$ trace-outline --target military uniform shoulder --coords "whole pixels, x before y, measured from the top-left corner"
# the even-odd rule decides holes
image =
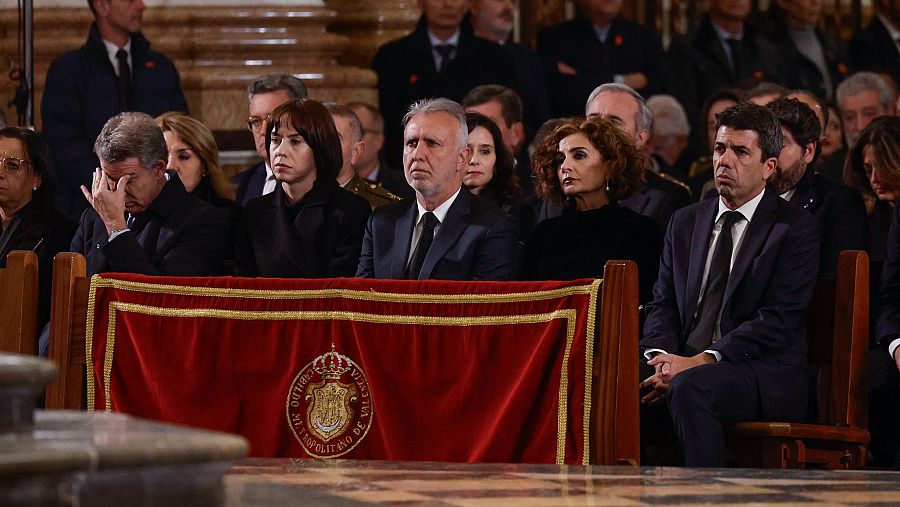
[[[660,172],[659,176],[665,180],[681,187],[686,191],[692,196],[692,192],[689,186],[685,183],[679,179],[664,172]]]
[[[370,204],[372,209],[388,203],[400,201],[401,198],[384,188],[378,183],[371,183],[356,175],[344,188],[366,199]]]

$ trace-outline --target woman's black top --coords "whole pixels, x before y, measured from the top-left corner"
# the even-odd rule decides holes
[[[244,209],[239,220],[234,266],[236,276],[250,276],[292,278],[352,277],[356,273],[366,225],[372,208],[365,199],[339,187],[335,181],[321,183],[318,179],[312,188],[297,204],[288,204],[281,186],[277,184],[274,192],[251,200]]]
[[[616,204],[609,204],[597,209],[578,212],[574,207],[565,207],[561,216],[545,220],[537,224],[531,239],[525,246],[524,257],[520,278],[524,280],[570,280],[582,278],[602,278],[605,263],[609,260],[632,260],[637,263],[639,275],[639,299],[641,303],[649,301],[652,296],[652,287],[656,280],[662,248],[662,240],[655,221]]]

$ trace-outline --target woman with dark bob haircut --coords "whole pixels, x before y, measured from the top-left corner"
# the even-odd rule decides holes
[[[533,228],[534,214],[530,206],[524,202],[522,188],[515,170],[514,159],[505,146],[498,126],[490,119],[482,114],[469,112],[465,114],[469,134],[467,144],[472,154],[463,179],[463,183],[469,191],[501,209],[517,220],[519,227],[519,237],[522,241],[527,238]]]
[[[68,251],[76,226],[57,210],[55,203],[55,180],[50,165],[48,147],[38,134],[31,130],[19,127],[0,128],[0,267],[5,267],[8,254],[14,250],[33,250],[38,257],[39,287],[39,309],[37,334],[49,320],[52,271],[52,259],[59,251]]]
[[[626,133],[606,118],[587,119],[570,119],[555,129],[539,146],[532,160],[532,166],[537,178],[536,189],[538,196],[552,203],[565,205],[562,215],[539,223],[525,249],[522,278],[530,280],[564,280],[601,277],[606,261],[612,259],[634,260],[639,265],[640,299],[643,303],[650,299],[652,285],[656,279],[662,244],[659,231],[654,221],[619,205],[618,200],[628,197],[643,184],[644,158]]]
[[[843,177],[846,184],[860,193],[863,197],[869,218],[869,253],[871,261],[883,261],[886,253],[888,232],[894,207],[898,204],[897,200],[900,196],[900,117],[892,116],[882,116],[874,119],[863,131],[848,153],[843,170]]]
[[[351,277],[356,273],[365,228],[371,209],[367,200],[339,187],[335,178],[342,164],[340,140],[331,115],[321,103],[311,100],[295,100],[278,106],[271,115],[267,135],[267,156],[278,184],[274,192],[251,200],[247,205],[240,219],[235,256],[235,275],[295,278]]]

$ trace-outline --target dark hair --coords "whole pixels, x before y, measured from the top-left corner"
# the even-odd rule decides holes
[[[778,84],[764,81],[759,83],[748,91],[747,96],[747,100],[768,95],[776,95],[781,98],[786,95],[791,91],[787,88]]]
[[[56,181],[50,160],[49,148],[41,136],[32,130],[16,126],[10,126],[0,129],[0,138],[16,139],[22,143],[26,157],[31,164],[32,169],[41,177],[41,184],[38,189],[33,192],[32,199],[35,208],[44,212],[49,212],[55,210],[55,201]]]
[[[523,121],[523,107],[521,99],[516,92],[511,89],[501,85],[493,84],[476,86],[468,92],[463,99],[462,104],[464,108],[481,105],[494,101],[498,102],[501,107],[501,113],[508,129],[514,124]]]
[[[596,117],[587,120],[576,118],[568,119],[551,133],[545,137],[532,157],[532,170],[536,177],[535,191],[538,196],[547,201],[558,204],[564,203],[566,199],[559,182],[558,169],[562,162],[558,147],[560,141],[570,135],[580,132],[584,134],[603,157],[609,186],[609,200],[615,201],[627,198],[644,184],[644,171],[645,159],[643,153],[636,148],[631,137],[616,124],[605,118]]]
[[[270,148],[272,133],[285,126],[290,126],[302,137],[312,150],[316,167],[316,180],[321,181],[334,180],[343,163],[340,139],[330,112],[318,101],[307,99],[301,99],[287,102],[280,105],[272,112],[266,135],[266,150],[267,158],[271,159]]]
[[[708,126],[707,119],[710,111],[714,104],[721,101],[731,101],[737,104],[745,99],[745,91],[734,88],[719,88],[710,94],[706,99],[701,106],[697,127],[694,131],[699,138],[699,141],[702,141],[701,146],[708,146],[707,131]]]
[[[849,151],[843,169],[843,179],[847,185],[859,191],[868,201],[873,202],[874,194],[871,188],[864,164],[864,148],[871,145],[878,163],[872,170],[879,170],[879,177],[893,186],[900,188],[900,117],[892,116],[881,116],[873,119],[860,135]]]
[[[247,89],[249,101],[256,94],[270,93],[280,90],[285,90],[292,99],[304,99],[308,98],[308,93],[305,85],[302,80],[290,74],[266,74],[259,77],[250,84]]]
[[[756,132],[758,137],[757,143],[761,151],[761,162],[771,158],[777,158],[780,154],[783,144],[780,124],[774,113],[765,107],[749,102],[740,102],[716,116],[716,131],[723,126],[738,130],[748,130]]]
[[[813,110],[806,104],[795,98],[781,97],[767,104],[767,108],[774,113],[780,124],[789,131],[797,143],[804,148],[810,143],[815,143],[815,156],[813,162],[820,152],[821,123]]]
[[[478,113],[466,113],[467,126],[470,135],[477,127],[483,127],[488,131],[492,139],[496,156],[492,178],[486,186],[502,201],[506,202],[520,197],[522,189],[515,170],[514,159],[503,143],[502,136],[498,126],[490,118]]]

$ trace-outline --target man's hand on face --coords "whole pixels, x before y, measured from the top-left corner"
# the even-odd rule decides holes
[[[126,229],[127,225],[124,217],[125,213],[125,189],[130,176],[126,175],[120,178],[118,182],[114,182],[98,167],[93,174],[92,188],[90,192],[85,186],[81,186],[82,193],[103,221],[108,233],[114,230]]]

